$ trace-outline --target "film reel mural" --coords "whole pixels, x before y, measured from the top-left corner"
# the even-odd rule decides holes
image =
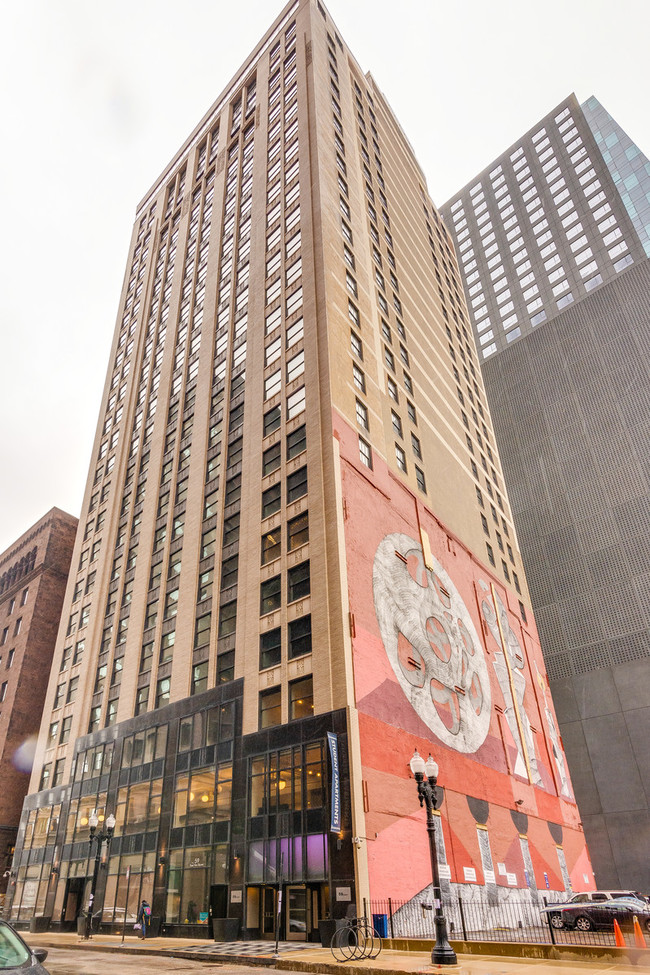
[[[384,647],[401,688],[418,715],[441,741],[460,752],[474,753],[485,740],[489,728],[491,704],[490,680],[482,645],[466,606],[451,579],[436,559],[432,557],[433,570],[426,569],[420,545],[406,534],[396,533],[385,537],[378,546],[373,563],[373,589],[375,610]]]

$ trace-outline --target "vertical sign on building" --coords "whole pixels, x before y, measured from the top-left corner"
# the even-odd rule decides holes
[[[337,735],[328,731],[327,735],[331,762],[331,818],[330,831],[339,833],[341,829],[341,811],[340,780],[338,742]]]

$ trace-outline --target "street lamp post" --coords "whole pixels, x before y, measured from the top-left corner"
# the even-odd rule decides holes
[[[432,964],[457,964],[457,957],[448,940],[446,920],[443,913],[435,835],[435,823],[433,814],[438,798],[437,782],[438,766],[430,754],[426,763],[416,750],[410,762],[410,768],[417,784],[417,790],[421,807],[426,805],[427,825],[433,884],[435,941],[431,954]]]
[[[94,810],[89,819],[90,835],[89,839],[91,856],[92,852],[93,841],[96,841],[96,851],[86,921],[84,940],[89,940],[91,937],[94,902],[101,858],[102,844],[106,842],[108,851],[116,822],[114,814],[109,815],[105,822],[105,830],[97,831],[99,819]]]

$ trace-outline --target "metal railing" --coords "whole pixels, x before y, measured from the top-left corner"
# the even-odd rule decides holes
[[[443,903],[450,940],[583,945],[611,945],[615,944],[614,931],[610,929],[583,931],[572,928],[557,928],[551,925],[549,913],[541,913],[547,899],[540,896],[537,904],[532,897],[510,895],[502,900],[488,896],[480,900],[457,897]],[[418,939],[431,940],[435,938],[432,898],[427,899],[425,891],[424,896],[406,902],[391,898],[370,900],[369,911],[378,934],[391,939]],[[622,935],[628,945],[635,946],[634,931],[629,927],[622,926]],[[650,931],[641,923],[646,942],[650,948]]]

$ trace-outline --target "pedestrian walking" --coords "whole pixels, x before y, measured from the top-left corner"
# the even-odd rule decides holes
[[[148,927],[150,922],[151,914],[151,908],[148,902],[144,899],[143,899],[138,912],[137,919],[137,923],[141,926],[138,935],[141,939],[146,940]]]

